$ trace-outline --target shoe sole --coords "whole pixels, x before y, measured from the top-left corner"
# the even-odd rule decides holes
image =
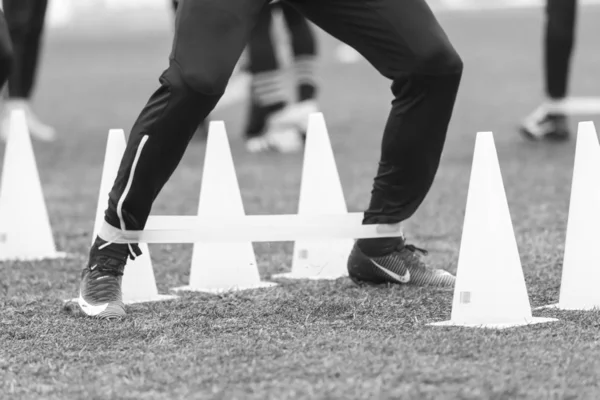
[[[106,319],[111,320],[124,318],[126,315],[124,308],[120,305],[110,305],[103,312],[96,316],[91,316],[86,313],[80,306],[77,301],[67,301],[62,305],[61,311],[66,314],[77,317],[91,318]]]
[[[378,287],[394,285],[397,286],[405,286],[405,284],[390,282],[376,283],[359,279],[351,275],[349,275],[349,279],[357,286],[362,287]]]
[[[98,319],[117,320],[124,318],[126,315],[125,311],[122,305],[109,304],[107,308],[102,312],[94,317]]]
[[[95,315],[91,315],[86,312],[84,308],[83,309],[77,301],[76,305],[82,315],[89,318],[102,319],[113,320],[117,319],[121,319],[126,316],[126,312],[125,312],[123,303],[115,302],[117,303],[112,303],[108,304],[104,310],[99,313]]]

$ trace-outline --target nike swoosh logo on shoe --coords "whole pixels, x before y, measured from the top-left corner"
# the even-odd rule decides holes
[[[93,317],[98,315],[106,310],[109,304],[109,303],[94,306],[85,301],[81,293],[81,291],[78,299],[78,303],[83,312],[89,316]]]
[[[410,272],[407,268],[405,275],[401,275],[397,274],[392,271],[391,271],[379,264],[375,261],[371,259],[371,262],[378,268],[393,279],[394,279],[401,283],[409,283],[411,276],[410,277]]]

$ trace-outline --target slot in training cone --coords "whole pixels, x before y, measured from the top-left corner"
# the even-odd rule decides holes
[[[123,303],[128,304],[170,300],[178,297],[173,295],[162,295],[158,293],[149,249],[147,244],[141,242],[139,246],[143,254],[134,260],[128,259],[124,272],[122,283]],[[122,157],[126,147],[126,141],[124,131],[119,129],[110,129],[108,136],[96,214],[92,238],[92,244],[104,221],[104,214],[108,204],[109,194],[116,178]]]
[[[347,208],[342,187],[324,117],[322,113],[312,113],[309,118],[306,141],[301,184],[298,215],[340,214],[347,214]],[[336,279],[348,275],[347,268],[347,260],[354,242],[353,238],[343,239],[304,241],[295,241],[294,247],[291,272],[275,275],[274,278],[300,279]],[[345,229],[340,226],[340,230]]]
[[[4,161],[0,186],[0,261],[14,260],[27,261],[62,258],[66,257],[66,253],[56,251],[53,234],[48,215],[43,192],[24,110],[14,110],[10,112]]]
[[[215,293],[237,290],[255,289],[275,286],[275,283],[261,281],[257,267],[257,263],[252,242],[239,242],[235,243],[194,243],[190,274],[190,282],[188,286],[175,288],[175,290]],[[242,198],[224,123],[223,121],[211,121],[208,134],[198,210],[198,217],[212,217],[221,215],[230,217],[245,215]]]
[[[477,136],[468,193],[453,302],[451,320],[432,324],[439,326],[461,326],[487,328],[506,328],[530,324],[554,321],[556,319],[532,317],[531,309],[511,219],[492,133],[488,132],[480,132]]]
[[[540,308],[552,307],[567,310],[591,310],[595,308],[600,308],[600,292],[597,287],[600,282],[600,254],[598,250],[597,229],[600,224],[600,147],[594,125],[592,121],[579,123],[573,172],[572,185],[569,209],[560,293],[558,304],[546,306]]]

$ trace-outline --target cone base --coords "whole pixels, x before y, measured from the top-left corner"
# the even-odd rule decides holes
[[[28,256],[30,255],[14,256],[10,256],[4,257],[0,256],[0,261],[40,261],[49,260],[62,259],[72,257],[75,255],[69,253],[63,252],[55,252],[50,254],[41,256],[42,255],[36,255]]]
[[[223,293],[240,291],[258,289],[267,288],[277,286],[277,283],[271,282],[258,282],[258,283],[246,285],[238,285],[232,286],[228,288],[206,288],[189,286],[185,286],[173,288],[171,290],[175,291],[200,292],[214,294],[223,294]]]
[[[572,305],[567,305],[559,303],[555,304],[547,305],[534,308],[534,310],[549,309],[554,309],[570,311],[587,311],[600,310],[600,304],[586,304],[574,306]]]
[[[445,321],[428,324],[428,325],[433,326],[447,326],[466,327],[473,328],[496,329],[505,329],[510,328],[530,325],[543,323],[554,322],[558,321],[558,319],[552,318],[533,317],[519,322],[505,323],[489,323],[485,324],[471,323],[461,323],[449,320],[450,321]]]
[[[334,280],[348,276],[347,272],[335,274],[321,274],[317,273],[310,275],[306,273],[294,271],[292,272],[284,273],[273,275],[271,279],[296,279],[301,280],[299,279],[316,280]]]

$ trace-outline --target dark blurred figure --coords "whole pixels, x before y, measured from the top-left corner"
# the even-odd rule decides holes
[[[38,119],[31,107],[31,99],[37,73],[47,7],[47,0],[3,0],[3,7],[14,54],[12,71],[8,80],[8,95],[5,101],[0,135],[5,139],[7,134],[6,123],[10,111],[18,109],[25,111],[29,129],[33,137],[45,141],[53,141],[56,136],[55,130]]]
[[[13,51],[7,24],[3,10],[3,6],[4,5],[0,4],[0,90],[3,89],[5,84],[12,69],[13,55]]]
[[[315,67],[317,56],[317,47],[314,32],[307,19],[286,2],[273,2],[265,7],[259,17],[247,47],[248,55],[248,64],[246,68],[251,75],[251,82],[248,118],[244,134],[248,151],[255,152],[273,150],[283,152],[293,152],[302,150],[309,114],[318,111],[317,100],[317,83],[315,77]],[[273,17],[276,12],[281,12],[289,35],[293,58],[292,62],[294,83],[294,93],[295,101],[289,102],[286,90],[286,75],[278,59],[276,42],[272,38]]]
[[[545,139],[553,141],[564,141],[569,139],[570,135],[566,113],[564,109],[564,102],[568,94],[569,75],[575,36],[577,4],[577,0],[547,0],[546,7],[546,19],[544,43],[544,62],[545,92],[546,98],[545,102],[526,118],[521,128],[521,132],[529,139],[538,140]]]

